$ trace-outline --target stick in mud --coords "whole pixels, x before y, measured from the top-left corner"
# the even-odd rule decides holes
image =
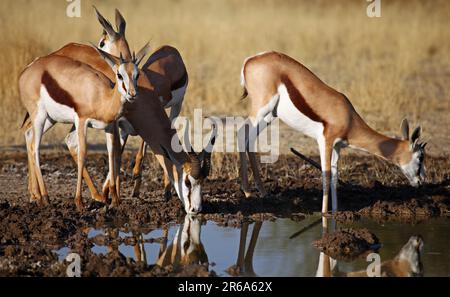
[[[303,160],[307,162],[315,168],[321,171],[322,172],[321,166],[319,163],[308,157],[307,157],[298,151],[293,148],[290,148],[291,152]],[[346,183],[342,182],[338,177],[338,182],[340,185],[344,185]]]
[[[305,161],[309,163],[314,167],[321,171],[322,171],[320,164],[313,160],[307,157],[299,152],[293,148],[290,148],[291,152]]]

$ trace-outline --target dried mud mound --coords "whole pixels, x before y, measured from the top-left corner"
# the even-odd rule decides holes
[[[320,239],[313,242],[314,246],[326,254],[335,259],[342,260],[351,260],[370,250],[374,250],[380,248],[380,243],[377,237],[367,229],[353,229],[342,229],[332,233],[326,234]]]

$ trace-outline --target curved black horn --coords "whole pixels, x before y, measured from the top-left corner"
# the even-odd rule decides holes
[[[191,165],[191,170],[190,174],[194,179],[198,179],[200,178],[202,173],[201,162],[197,154],[193,153],[189,153]]]

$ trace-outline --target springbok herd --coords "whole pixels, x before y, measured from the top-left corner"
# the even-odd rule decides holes
[[[180,113],[188,83],[188,73],[179,51],[171,46],[161,46],[142,64],[149,49],[148,44],[136,53],[131,51],[125,36],[126,23],[119,11],[115,11],[116,29],[94,7],[97,18],[104,31],[97,46],[71,43],[44,57],[39,57],[24,69],[19,78],[20,99],[27,112],[22,128],[26,140],[29,170],[28,187],[31,201],[48,205],[48,194],[40,167],[39,149],[42,135],[58,122],[74,124],[65,141],[68,148],[78,167],[75,203],[79,211],[83,209],[81,191],[83,178],[86,183],[93,199],[106,203],[110,196],[112,208],[120,203],[120,184],[119,179],[121,155],[129,135],[139,135],[142,140],[136,159],[133,175],[135,181],[133,195],[139,194],[142,159],[149,145],[163,169],[165,197],[170,198],[172,184],[187,213],[196,214],[202,210],[202,186],[210,173],[211,155],[217,133],[214,128],[208,145],[201,153],[181,151],[176,153],[171,145],[172,141],[179,142],[177,134],[171,123]],[[253,148],[258,134],[277,117],[291,127],[317,140],[320,154],[323,183],[322,213],[327,213],[329,194],[331,188],[332,212],[337,211],[337,198],[338,162],[340,150],[345,147],[357,148],[372,153],[398,165],[412,186],[419,186],[425,178],[424,160],[426,143],[420,143],[421,127],[417,127],[410,136],[408,123],[405,118],[401,124],[402,138],[392,138],[379,133],[369,127],[356,111],[347,97],[327,85],[300,63],[284,54],[271,51],[247,58],[242,65],[241,82],[244,89],[243,99],[248,96],[250,102],[250,112],[245,123],[239,131],[244,137],[239,139],[241,147],[240,160],[241,190],[249,197],[251,188],[248,181],[247,156],[252,170],[257,190],[263,197],[267,194],[259,174],[259,165]],[[86,145],[87,127],[105,130],[109,167],[108,176],[99,194],[85,167]],[[170,107],[170,117],[165,113]]]

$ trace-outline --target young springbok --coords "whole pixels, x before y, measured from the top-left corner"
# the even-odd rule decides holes
[[[145,73],[154,87],[162,104],[166,109],[170,108],[170,120],[172,121],[180,114],[184,98],[188,84],[188,75],[186,67],[179,51],[172,46],[164,45],[156,50],[148,59],[142,68]],[[116,8],[116,23],[117,31],[114,30],[110,22],[108,21],[96,10],[97,17],[104,30],[99,42],[98,46],[105,51],[118,57],[123,48],[128,47],[125,37],[126,21]],[[135,164],[133,170],[133,179],[135,183],[132,196],[139,197],[141,182],[142,164],[147,148],[147,144],[142,140],[135,158]],[[122,150],[123,150],[129,135],[126,129],[121,129]],[[171,193],[165,193],[166,200]],[[122,127],[123,122],[119,120],[119,126]]]
[[[258,165],[253,148],[257,136],[276,116],[292,128],[316,139],[319,148],[323,181],[323,191],[322,212],[326,213],[328,209],[328,199],[331,179],[332,210],[337,212],[337,195],[336,188],[338,177],[338,161],[340,149],[347,146],[367,151],[383,158],[399,166],[413,187],[420,185],[425,176],[424,160],[426,143],[418,143],[421,132],[420,126],[416,128],[410,138],[407,120],[402,121],[403,139],[390,138],[377,132],[369,127],[356,111],[346,96],[325,84],[307,68],[289,56],[276,52],[267,52],[246,59],[242,67],[241,82],[244,88],[243,99],[248,95],[251,101],[251,108],[248,122],[240,129],[239,134],[240,147],[246,150],[240,152],[240,171],[242,182],[241,186],[246,196],[250,195],[248,180],[246,153],[247,152],[257,188],[262,195],[266,195],[258,170]],[[249,125],[249,133],[244,132]]]
[[[32,195],[45,204],[48,203],[48,195],[40,168],[39,149],[42,135],[57,122],[74,124],[78,143],[78,173],[75,203],[78,209],[82,210],[81,190],[86,151],[86,130],[88,126],[98,129],[103,129],[114,136],[110,137],[112,144],[111,151],[115,146],[114,135],[116,131],[115,121],[120,116],[125,102],[133,102],[137,95],[137,81],[139,74],[138,66],[146,54],[146,47],[131,61],[125,61],[122,57],[120,60],[99,49],[95,48],[98,58],[105,61],[114,75],[112,80],[88,65],[67,57],[54,55],[38,58],[23,71],[19,79],[20,98],[29,115],[31,126],[26,127],[25,132],[30,168],[29,172],[31,185]],[[117,171],[110,158],[110,183],[112,187],[113,205],[117,205],[119,200],[118,194],[115,190]],[[37,185],[33,182],[37,180]]]

